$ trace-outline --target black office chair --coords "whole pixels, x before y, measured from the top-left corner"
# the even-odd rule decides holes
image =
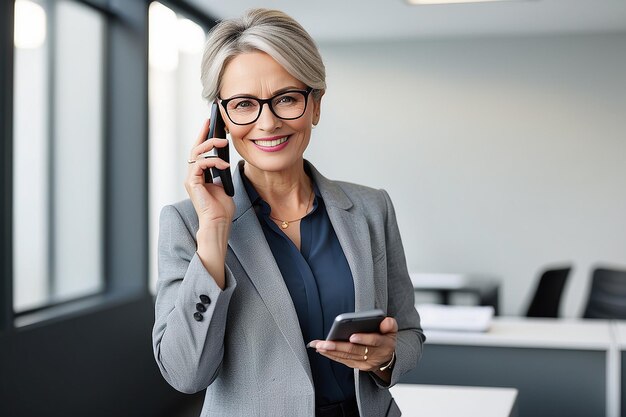
[[[526,315],[528,317],[545,317],[554,318],[558,317],[558,313],[564,287],[572,267],[571,266],[559,269],[549,269],[544,271],[541,276],[538,283],[532,300],[528,308]]]
[[[597,268],[593,271],[592,278],[592,282],[586,307],[583,314],[583,318],[614,319],[626,319],[626,270],[616,270],[604,268]]]

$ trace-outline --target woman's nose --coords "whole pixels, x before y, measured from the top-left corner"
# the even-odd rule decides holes
[[[279,118],[274,115],[269,106],[269,103],[264,103],[261,109],[261,113],[256,123],[258,128],[265,131],[271,132],[279,128],[282,122]]]

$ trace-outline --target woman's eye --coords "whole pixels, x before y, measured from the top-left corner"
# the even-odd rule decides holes
[[[254,105],[252,101],[248,100],[243,100],[235,103],[235,109],[245,109],[253,106]]]
[[[284,105],[285,104],[291,104],[296,101],[295,100],[292,96],[286,95],[278,98],[277,97],[276,103]]]

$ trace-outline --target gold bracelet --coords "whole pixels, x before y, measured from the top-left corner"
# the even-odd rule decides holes
[[[379,368],[379,371],[384,371],[388,369],[394,364],[395,358],[395,350],[392,354],[392,357],[390,361],[385,365]]]

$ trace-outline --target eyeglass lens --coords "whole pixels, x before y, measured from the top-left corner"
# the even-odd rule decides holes
[[[306,108],[307,99],[305,93],[297,91],[290,91],[272,98],[269,104],[273,113],[278,117],[284,119],[296,119],[302,116]],[[239,98],[234,98],[229,100],[226,106],[226,111],[233,122],[239,124],[245,124],[254,122],[258,117],[262,110],[262,105],[258,99],[250,97],[243,97]]]

